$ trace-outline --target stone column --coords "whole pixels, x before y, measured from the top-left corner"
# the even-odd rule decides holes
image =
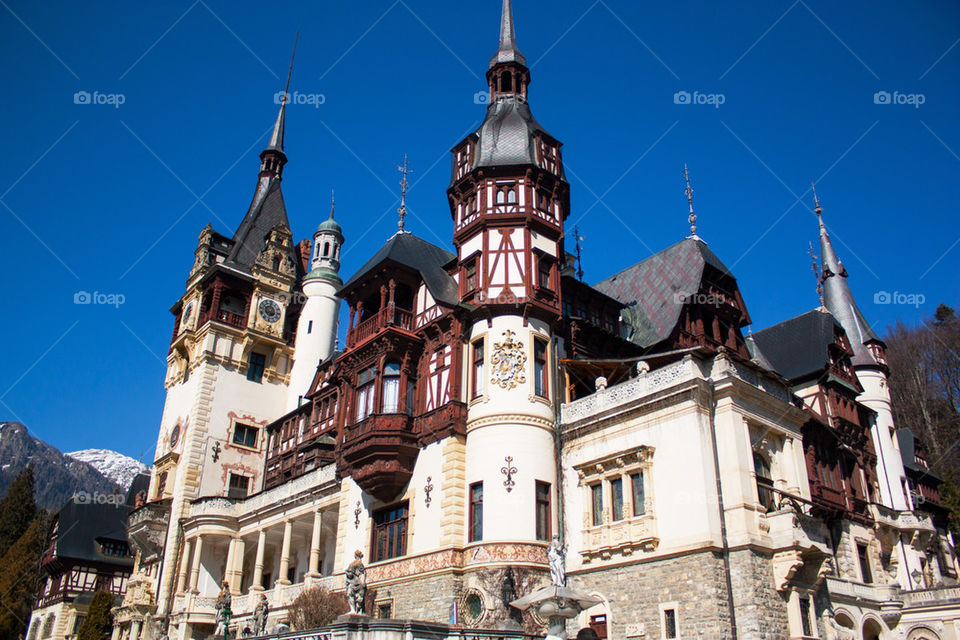
[[[177,595],[181,595],[186,591],[190,564],[192,544],[192,540],[185,540],[184,542],[183,553],[179,575],[178,574],[176,593]]]
[[[198,584],[200,566],[201,562],[203,536],[197,535],[193,551],[194,555],[192,565],[190,579],[190,589],[194,594],[199,593],[197,588]]]
[[[142,622],[138,620],[134,620],[131,624],[131,633],[130,640],[138,640],[140,636]]]
[[[243,570],[243,565],[245,546],[245,542],[241,537],[237,537],[234,541],[234,554],[233,581],[230,586],[231,592],[235,595],[239,595],[242,584]]]
[[[120,624],[115,624],[112,631],[111,636],[111,640],[119,640],[121,631],[121,627]],[[30,635],[28,632],[28,638]]]
[[[322,513],[319,509],[314,512],[314,518],[311,543],[309,562],[309,571],[308,575],[312,577],[318,577],[320,574],[320,542],[322,522]]]
[[[290,557],[290,547],[292,531],[292,521],[288,519],[284,523],[283,539],[278,580],[279,584],[287,585],[291,582],[287,579],[288,574]]]
[[[263,591],[262,585],[264,561],[265,545],[266,531],[262,528],[258,534],[258,539],[253,580],[251,586],[251,591]]]
[[[228,538],[228,545],[227,556],[224,570],[224,574],[218,586],[222,586],[223,582],[226,582],[232,594],[233,590],[232,586],[234,581],[235,546],[236,540],[233,538]]]

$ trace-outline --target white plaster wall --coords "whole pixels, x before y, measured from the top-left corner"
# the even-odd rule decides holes
[[[546,236],[541,234],[534,230],[530,230],[531,247],[534,249],[538,249],[550,255],[555,257],[558,255],[557,242]]]
[[[894,427],[890,398],[886,378],[882,372],[870,369],[857,369],[856,374],[865,391],[858,397],[858,401],[877,412],[876,421],[872,429],[874,446],[878,456],[878,468],[881,499],[886,506],[898,510],[906,510],[910,508],[903,490],[903,480],[905,476],[899,450],[892,435]]]
[[[342,534],[342,546],[338,552],[339,556],[336,566],[338,571],[344,570],[354,559],[355,550],[363,551],[365,564],[369,564],[370,542],[371,531],[369,514],[374,501],[373,496],[366,495],[351,477],[345,477],[341,484],[341,493],[345,499],[347,513],[341,522],[345,522]],[[359,500],[362,511],[361,511],[359,526],[355,526],[355,520],[354,511]]]
[[[485,335],[485,396],[471,402],[468,410],[466,452],[466,485],[482,481],[484,485],[483,541],[535,541],[535,481],[549,482],[553,493],[552,510],[556,514],[556,465],[553,429],[554,409],[550,402],[534,397],[533,356],[533,336],[537,335],[549,341],[551,337],[545,323],[531,319],[525,327],[522,318],[517,316],[497,316],[489,328],[486,321],[478,322],[472,329],[471,339]],[[526,360],[523,372],[525,380],[511,389],[505,389],[490,380],[495,343],[503,342],[506,329],[514,332],[513,340],[522,342]],[[508,466],[516,468],[512,476],[515,486],[509,492],[504,484],[506,476],[501,470]],[[513,458],[510,465],[505,461],[508,456]],[[550,379],[551,386],[558,381]]]
[[[330,281],[315,279],[304,282],[303,291],[307,298],[298,321],[295,349],[286,404],[286,412],[295,409],[309,390],[318,364],[332,353],[338,329],[340,300],[336,295],[336,287]]]
[[[563,465],[566,512],[567,541],[570,552],[567,557],[568,567],[574,569],[581,566],[579,550],[583,549],[582,529],[590,508],[585,488],[580,486],[575,466],[644,445],[655,448],[646,488],[648,493],[652,492],[652,508],[660,541],[655,554],[660,555],[706,544],[721,545],[714,467],[707,420],[693,411],[692,403],[686,402],[669,410],[630,419],[599,434],[590,434],[565,446]]]
[[[443,494],[442,479],[442,453],[443,441],[429,444],[419,452],[410,483],[409,526],[408,555],[421,553],[437,549],[441,536],[442,498]],[[433,489],[430,494],[431,501],[429,507],[425,502],[426,493],[424,490],[429,476]]]

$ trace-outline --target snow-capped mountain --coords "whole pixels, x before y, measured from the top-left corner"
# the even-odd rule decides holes
[[[145,471],[148,467],[134,459],[114,451],[105,449],[85,449],[66,453],[65,455],[76,460],[89,464],[104,476],[125,489],[129,487],[132,481],[141,471]]]

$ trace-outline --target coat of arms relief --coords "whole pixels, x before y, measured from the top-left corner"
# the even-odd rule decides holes
[[[504,389],[512,389],[526,381],[524,370],[527,356],[523,349],[523,343],[513,339],[514,333],[509,330],[503,331],[504,341],[495,343],[491,360],[492,365],[491,372],[491,381]]]

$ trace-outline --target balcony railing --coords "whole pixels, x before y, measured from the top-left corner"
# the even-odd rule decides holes
[[[413,312],[397,307],[386,307],[360,323],[348,332],[348,343],[352,346],[364,341],[378,333],[382,329],[388,326],[394,326],[408,331],[412,330],[414,317]]]
[[[905,606],[909,608],[918,607],[930,607],[950,605],[954,606],[960,604],[960,587],[943,587],[905,592],[903,596]]]

